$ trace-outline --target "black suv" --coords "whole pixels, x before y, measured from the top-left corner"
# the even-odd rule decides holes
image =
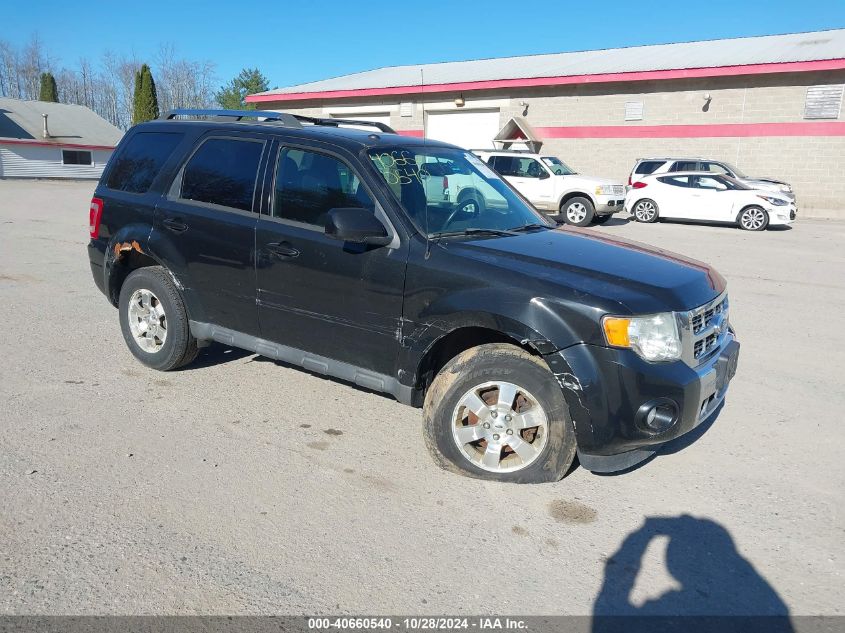
[[[124,338],[132,353],[148,367],[167,371],[187,364],[211,341],[239,347],[388,394],[424,410],[426,442],[442,467],[474,476],[513,482],[557,481],[569,470],[577,451],[582,466],[595,471],[620,470],[639,462],[715,413],[735,372],[739,346],[729,323],[725,280],[708,265],[608,235],[552,224],[475,155],[447,144],[397,135],[385,125],[249,111],[177,111],[129,130],[108,164],[91,203],[89,255],[94,281],[118,310]],[[443,205],[443,186],[459,187],[454,205]],[[443,172],[462,175],[444,184]]]

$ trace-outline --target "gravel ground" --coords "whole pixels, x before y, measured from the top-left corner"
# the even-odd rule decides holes
[[[0,182],[0,314],[3,361],[0,391],[0,614],[235,614],[368,613],[397,614],[740,613],[843,614],[843,597],[843,430],[845,346],[845,222],[799,220],[792,229],[751,234],[736,229],[672,224],[640,225],[617,219],[597,230],[654,244],[714,263],[730,282],[733,321],[743,346],[738,373],[720,417],[693,442],[619,476],[597,476],[579,468],[558,484],[521,487],[464,479],[436,469],[422,445],[420,412],[393,400],[222,346],[207,348],[192,368],[163,375],[136,363],[122,341],[116,312],[93,285],[85,251],[88,202],[94,183]]]

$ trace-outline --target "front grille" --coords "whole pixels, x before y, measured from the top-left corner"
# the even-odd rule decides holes
[[[713,321],[713,317],[722,313],[723,310],[726,306],[726,298],[714,306],[705,309],[704,312],[696,314],[692,317],[692,324],[693,334],[699,334],[704,329],[710,326]]]
[[[698,359],[707,354],[717,343],[717,338],[716,334],[711,334],[699,340],[694,343],[694,357]]]
[[[728,319],[729,303],[726,292],[709,303],[681,315],[683,330],[682,336],[683,350],[683,357],[689,365],[694,367],[708,360],[712,355],[725,341],[729,327]]]
[[[613,194],[616,195],[622,195],[625,193],[623,185],[613,185]]]

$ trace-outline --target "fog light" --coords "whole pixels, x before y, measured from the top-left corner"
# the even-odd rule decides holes
[[[646,432],[655,433],[661,433],[667,430],[677,423],[679,418],[679,406],[675,401],[667,398],[663,398],[647,402],[640,407],[636,416],[636,421],[639,427]]]

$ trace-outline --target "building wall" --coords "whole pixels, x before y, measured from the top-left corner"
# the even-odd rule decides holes
[[[731,162],[750,175],[775,177],[793,184],[802,216],[845,217],[845,135],[808,135],[805,127],[792,136],[765,136],[741,126],[751,123],[802,124],[807,86],[845,83],[845,71],[758,75],[680,80],[635,82],[513,89],[500,93],[490,92],[438,93],[421,100],[419,95],[411,95],[330,102],[308,101],[265,103],[262,107],[316,116],[391,113],[391,125],[399,131],[421,131],[425,111],[458,111],[453,101],[461,95],[466,102],[461,111],[492,107],[499,108],[501,127],[513,116],[522,116],[545,137],[543,151],[556,154],[578,171],[625,181],[637,158],[651,156],[706,156]],[[631,126],[685,126],[668,138],[624,138]],[[644,113],[641,121],[624,121],[625,102],[643,101]],[[737,136],[716,136],[725,132],[713,126],[739,125]],[[400,102],[413,102],[411,116],[400,116]],[[582,138],[553,138],[549,128],[564,136],[583,134]],[[617,138],[614,131],[589,129],[593,127],[619,126]],[[845,112],[840,112],[839,122],[845,121]],[[713,97],[706,104],[704,94]]]
[[[56,178],[79,179],[98,179],[101,175],[104,168],[113,150],[92,150],[92,165],[62,165],[62,146],[25,145],[19,144],[4,144],[0,140],[0,178]],[[65,147],[70,150],[78,148]]]

